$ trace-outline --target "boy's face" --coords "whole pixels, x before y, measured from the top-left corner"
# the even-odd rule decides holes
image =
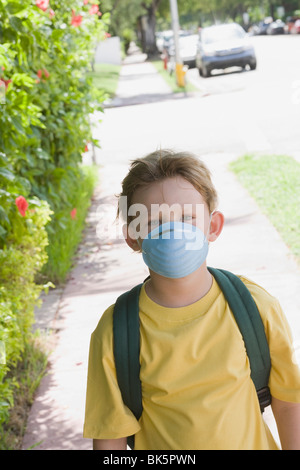
[[[143,240],[147,234],[159,225],[171,221],[181,221],[195,225],[201,229],[206,235],[210,242],[210,237],[208,233],[210,222],[210,215],[208,207],[201,194],[195,189],[193,185],[181,176],[180,176],[149,184],[148,186],[137,189],[133,196],[129,214],[134,218],[127,228],[129,237],[134,240]]]

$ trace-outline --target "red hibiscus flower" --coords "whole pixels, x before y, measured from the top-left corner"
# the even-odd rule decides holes
[[[99,9],[98,5],[94,4],[94,6],[93,4],[89,11],[89,14],[92,14],[90,15],[98,13]]]
[[[20,196],[16,198],[15,202],[20,214],[21,214],[22,217],[25,217],[27,208],[28,208],[28,203],[24,197],[22,196]]]
[[[44,75],[45,78],[49,78],[50,75],[48,71],[46,70],[48,69],[42,69],[44,70],[39,69],[37,72],[38,80],[36,80],[37,84],[39,82],[43,75]],[[44,79],[43,81],[45,81]]]
[[[75,207],[70,213],[72,219],[74,220],[76,217],[77,213],[77,209]]]
[[[42,11],[46,11],[49,5],[49,0],[36,0],[36,6],[42,10]]]
[[[1,77],[1,81],[4,82],[5,86],[6,90],[8,86],[12,81],[11,79],[6,80],[2,78]]]
[[[81,25],[82,21],[82,16],[80,15],[75,15],[75,11],[73,9],[72,14],[71,25],[76,26],[74,27],[79,27]]]

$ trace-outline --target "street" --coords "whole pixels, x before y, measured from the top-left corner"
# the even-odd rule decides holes
[[[242,71],[238,68],[232,68],[225,72],[221,71],[215,71],[213,76],[207,80],[200,77],[197,69],[189,69],[188,78],[194,85],[199,87],[211,98],[218,95],[214,110],[215,114],[226,119],[226,126],[230,123],[242,132],[246,150],[250,152],[255,151],[267,151],[277,153],[291,154],[296,157],[300,157],[299,145],[300,101],[300,36],[292,35],[277,36],[257,36],[250,38],[256,51],[258,66],[256,71]],[[203,110],[207,115],[212,114],[211,106],[207,103]],[[235,122],[242,120],[242,125]],[[232,149],[234,143],[232,139]]]
[[[192,99],[179,99],[162,103],[154,103],[149,106],[142,119],[138,107],[129,107],[119,110],[115,126],[118,130],[118,138],[112,142],[110,136],[106,131],[106,123],[114,113],[113,109],[106,109],[100,140],[106,156],[121,144],[122,151],[119,155],[123,161],[158,147],[178,147],[192,150],[204,154],[220,152],[239,154],[261,151],[271,153],[287,154],[300,159],[299,141],[300,103],[300,36],[287,35],[283,36],[259,36],[251,38],[255,47],[258,61],[257,71],[251,71],[220,74],[207,79],[201,78],[197,69],[190,69],[187,74],[188,80],[201,89],[202,94]],[[131,123],[132,137],[123,120]],[[128,140],[129,145],[122,145],[123,138]],[[142,137],[152,135],[152,140]]]

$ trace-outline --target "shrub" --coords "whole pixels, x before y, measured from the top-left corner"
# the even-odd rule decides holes
[[[24,217],[20,214],[15,205],[15,216],[12,220],[12,227],[4,249],[0,250],[0,339],[6,358],[2,357],[0,368],[0,425],[7,417],[9,408],[12,404],[13,389],[15,384],[14,380],[4,381],[7,371],[21,359],[34,317],[34,309],[41,290],[50,285],[36,285],[35,276],[47,259],[45,248],[48,243],[48,239],[45,226],[50,219],[50,210],[47,202],[34,198],[29,200],[28,208]]]
[[[36,4],[29,0],[11,2],[0,0],[0,72],[6,91],[0,115],[0,181],[1,185],[0,202],[1,210],[0,249],[10,229],[10,212],[14,199],[9,196],[10,190],[5,187],[12,183],[17,186],[20,194],[27,193],[48,201],[55,215],[57,224],[63,227],[65,219],[61,212],[63,207],[68,206],[72,210],[68,189],[72,184],[76,189],[76,177],[82,178],[78,165],[82,159],[82,154],[89,140],[98,143],[92,139],[89,116],[96,110],[101,110],[104,94],[93,87],[91,78],[86,78],[86,71],[90,69],[95,45],[100,39],[105,37],[105,28],[108,18],[104,15],[100,20],[96,13],[91,13],[91,5],[80,0],[64,1],[51,1],[51,9],[48,1],[36,0]]]
[[[88,142],[98,143],[92,138],[89,115],[102,109],[101,104],[105,97],[104,93],[96,89],[88,76],[96,44],[106,36],[108,17],[99,12],[98,1],[71,0],[67,2],[62,0],[0,0],[0,327],[0,400],[0,425],[7,417],[9,408],[12,404],[13,390],[17,382],[7,372],[21,359],[33,320],[33,311],[41,290],[49,285],[46,271],[45,286],[37,284],[36,279],[48,257],[46,247],[58,234],[70,229],[71,212],[77,207],[78,219],[82,221],[91,192],[89,181],[80,164]],[[79,238],[78,233],[69,252],[70,257]],[[86,195],[83,203],[75,198],[76,194]],[[62,244],[59,249],[64,252]],[[6,357],[4,362],[4,345]]]
[[[72,265],[72,258],[81,239],[85,218],[96,181],[97,181],[98,169],[92,166],[83,167],[76,178],[77,184],[74,188],[71,179],[64,184],[69,183],[70,189],[68,192],[69,203],[58,212],[47,227],[48,232],[49,244],[47,248],[48,261],[42,269],[43,279],[50,279],[55,284],[64,282],[69,271]]]

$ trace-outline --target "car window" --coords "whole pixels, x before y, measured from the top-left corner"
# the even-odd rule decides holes
[[[227,26],[215,27],[207,28],[202,31],[202,39],[203,43],[207,44],[211,44],[219,41],[228,40],[241,39],[245,37],[245,33],[243,29],[237,25],[229,25]]]

